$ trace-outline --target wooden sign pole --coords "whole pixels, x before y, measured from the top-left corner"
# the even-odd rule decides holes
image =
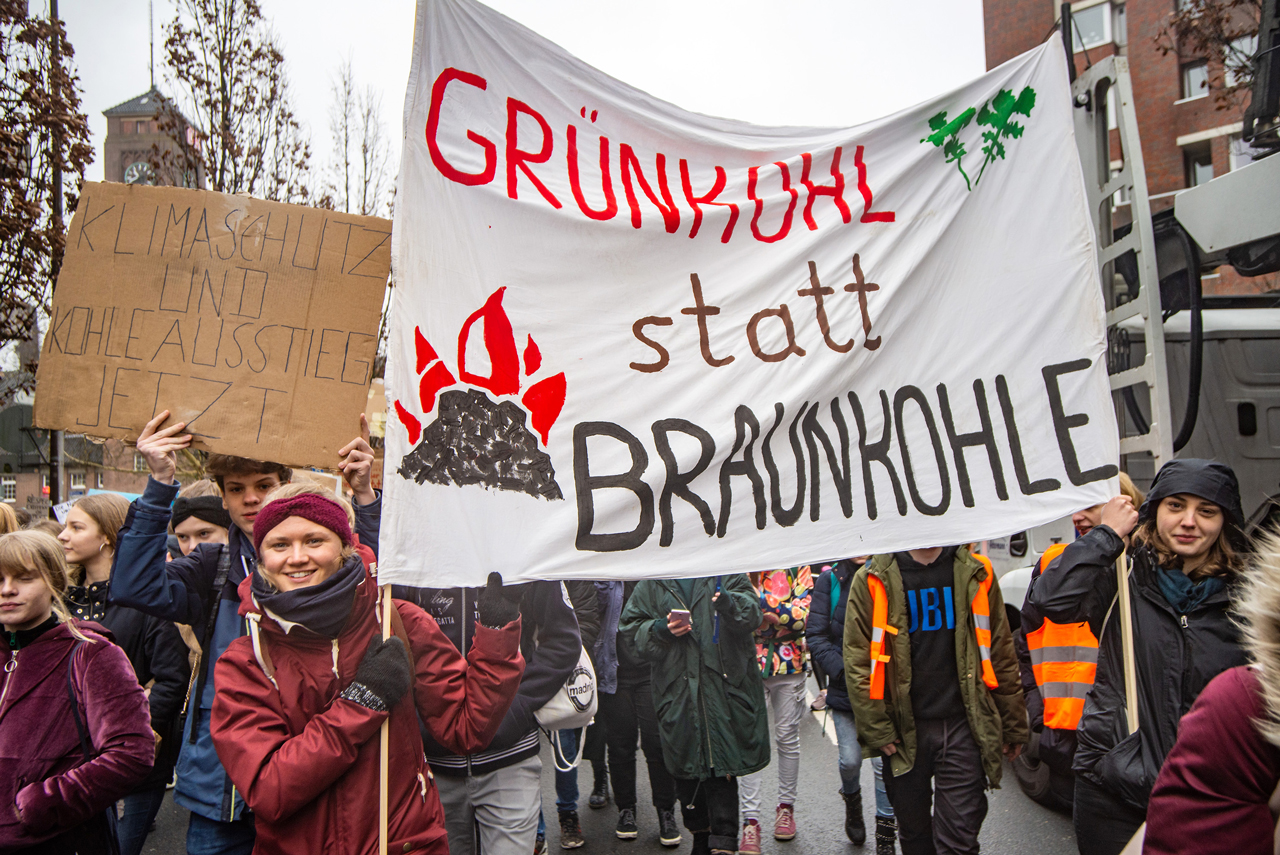
[[[1118,603],[1120,611],[1120,621],[1126,694],[1126,706],[1128,731],[1131,735],[1139,729],[1138,688],[1133,634],[1131,604],[1128,574],[1127,549],[1117,560],[1115,567],[1117,575],[1118,591]]]
[[[389,818],[388,813],[389,743],[389,715],[380,728],[380,764],[379,787],[379,855],[388,855],[389,850],[388,835]],[[388,640],[391,634],[391,615],[392,601],[390,585],[382,585],[381,589],[382,609],[382,636],[384,641]]]

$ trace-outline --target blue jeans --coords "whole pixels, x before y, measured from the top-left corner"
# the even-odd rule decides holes
[[[121,855],[137,855],[141,852],[151,825],[162,804],[166,790],[164,783],[153,788],[132,793],[122,798],[123,810],[117,821],[117,838]]]
[[[557,798],[557,810],[561,813],[577,810],[579,798],[578,777],[578,770],[575,766],[567,772],[555,768],[555,783]],[[579,732],[575,730],[562,730],[554,733],[562,755],[566,759],[571,759],[577,756]]]
[[[835,727],[838,745],[838,765],[842,784],[841,793],[852,794],[860,791],[860,770],[862,759],[861,751],[858,741],[855,720],[852,713],[842,710],[830,709]],[[894,812],[887,795],[883,779],[883,757],[872,758],[875,786],[876,815],[882,817],[894,817]]]
[[[575,766],[567,772],[555,769],[555,782],[557,798],[556,806],[559,813],[563,813],[577,810],[579,798],[578,777],[578,770]],[[575,730],[561,730],[554,733],[561,755],[566,759],[576,758],[577,754],[579,732]],[[538,835],[545,835],[545,818],[540,809],[538,827]]]
[[[232,822],[224,822],[211,820],[193,812],[190,816],[190,821],[186,841],[187,855],[251,855],[254,846],[255,836],[254,818],[250,815]]]

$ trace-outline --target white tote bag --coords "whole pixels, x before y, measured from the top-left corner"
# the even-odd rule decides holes
[[[568,771],[580,763],[585,747],[585,733],[578,733],[578,755],[572,760],[563,756],[563,751],[556,736],[556,731],[584,729],[591,724],[598,707],[597,683],[593,665],[585,647],[580,647],[579,660],[563,686],[546,704],[535,712],[535,718],[538,724],[546,733],[552,745],[556,766],[563,771]],[[562,595],[567,605],[572,606],[567,590],[562,581]]]
[[[535,717],[540,727],[549,731],[584,728],[592,722],[598,706],[596,676],[591,661],[585,648],[581,648],[578,662],[563,686],[545,705],[536,711]]]

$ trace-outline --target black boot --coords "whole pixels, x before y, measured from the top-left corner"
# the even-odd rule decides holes
[[[884,817],[876,815],[876,855],[895,855],[895,842],[897,834],[896,817]]]
[[[602,768],[596,775],[594,785],[589,797],[588,803],[590,808],[595,809],[602,809],[609,803],[609,791],[606,774]]]
[[[709,843],[710,831],[700,831],[692,833],[693,840],[690,855],[711,855],[711,851]]]
[[[842,794],[845,804],[845,823],[844,828],[849,841],[855,845],[860,846],[865,843],[867,834],[862,812],[863,810],[861,792],[859,791],[852,794]]]

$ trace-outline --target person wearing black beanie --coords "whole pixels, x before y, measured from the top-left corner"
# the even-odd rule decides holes
[[[201,543],[226,543],[231,522],[230,515],[224,506],[221,496],[213,492],[201,495],[204,485],[212,482],[197,482],[197,484],[184,489],[174,501],[171,514],[170,530],[178,540],[182,555],[188,555]]]
[[[1181,721],[1206,685],[1220,673],[1248,663],[1238,627],[1229,611],[1238,595],[1245,544],[1238,481],[1229,466],[1210,460],[1177,459],[1163,465],[1139,510],[1128,496],[1116,496],[1103,507],[1100,524],[1067,546],[1033,583],[1027,599],[1050,620],[1062,624],[1085,621],[1098,641],[1096,679],[1086,695],[1077,731],[1078,745],[1073,767],[1075,773],[1074,812],[1078,848],[1082,855],[1118,855],[1146,818],[1148,803],[1159,769],[1175,743]],[[1137,679],[1138,721],[1135,729],[1128,723],[1115,563],[1125,549],[1123,538],[1132,533],[1132,547],[1127,551],[1133,643]]]

